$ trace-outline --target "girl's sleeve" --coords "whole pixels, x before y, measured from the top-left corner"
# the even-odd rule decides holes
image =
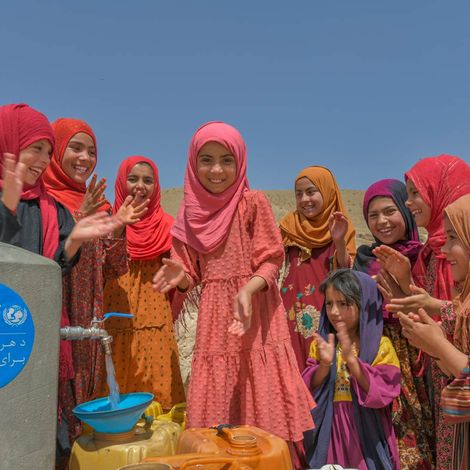
[[[12,240],[15,236],[21,229],[21,225],[18,220],[17,216],[13,213],[0,201],[0,242],[10,244]]]
[[[263,193],[257,191],[253,192],[252,235],[252,248],[252,264],[253,276],[259,276],[263,278],[269,287],[277,283],[279,271],[284,259],[284,249],[280,233],[275,221],[271,206],[266,197]]]
[[[171,251],[171,259],[172,259],[181,263],[188,279],[190,285],[188,291],[201,281],[201,276],[197,252],[193,249],[181,241],[173,237],[173,243]]]
[[[70,212],[65,207],[58,203],[56,203],[59,228],[59,244],[55,254],[54,259],[60,266],[63,274],[67,273],[78,261],[80,257],[80,248],[77,252],[69,261],[67,258],[65,252],[65,242],[72,231],[75,224],[74,220]]]
[[[351,384],[358,398],[358,402],[362,406],[370,408],[383,408],[391,404],[393,399],[400,395],[400,385],[401,373],[398,358],[395,350],[389,338],[382,336],[378,353],[372,365],[366,363],[358,359],[361,369],[366,376],[369,383],[369,390],[367,393],[360,387],[355,378],[351,375]]]
[[[177,288],[169,292],[168,297],[170,302],[174,321],[178,319],[185,305],[190,310],[197,309],[200,295],[200,289],[195,288],[200,284],[201,276],[197,252],[187,245],[174,237],[171,252],[171,259],[180,262],[182,265],[189,283],[189,287],[186,291],[182,292]]]
[[[440,310],[440,314],[441,326],[444,330],[448,337],[452,338],[454,334],[455,326],[455,313],[454,306],[453,302],[449,301],[442,301]]]
[[[309,357],[307,360],[306,367],[302,373],[302,377],[305,383],[310,390],[311,388],[311,382],[319,366],[319,360],[317,352],[317,343],[315,339],[311,342],[310,349]]]
[[[114,238],[111,237],[107,238],[103,238],[102,241],[104,246],[105,256],[105,260],[103,269],[105,281],[115,279],[126,273],[129,269],[128,265],[128,261],[126,241],[125,237],[119,238]]]

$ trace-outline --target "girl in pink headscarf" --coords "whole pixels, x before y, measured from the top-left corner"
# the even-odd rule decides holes
[[[278,273],[284,254],[282,242],[269,204],[262,192],[250,191],[246,173],[246,148],[240,133],[233,127],[221,122],[210,122],[198,129],[191,140],[184,187],[184,198],[172,231],[174,239],[170,259],[163,259],[164,265],[154,277],[154,288],[165,293],[176,287],[180,292],[189,292],[197,283],[202,285],[191,379],[189,388],[187,426],[192,427],[205,427],[225,423],[254,425],[271,432],[292,443],[302,440],[304,431],[314,428],[310,411],[314,406],[313,399],[302,381],[291,344],[285,313],[277,284]]]

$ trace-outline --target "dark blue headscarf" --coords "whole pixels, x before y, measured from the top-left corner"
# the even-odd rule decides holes
[[[336,375],[336,353],[329,374],[322,385],[316,388],[313,395],[317,405],[312,414],[316,428],[305,433],[304,442],[307,462],[311,468],[318,468],[326,464],[331,432]],[[364,362],[370,364],[374,361],[378,352],[383,330],[382,299],[375,282],[365,273],[353,271],[361,287],[361,306],[359,314],[360,345],[359,358]],[[376,410],[360,406],[356,394],[351,386],[351,391],[355,421],[359,434],[362,452],[369,470],[393,470],[393,464],[386,437],[382,426],[381,417]],[[324,302],[322,309],[319,329],[319,333],[327,342],[328,334],[336,332],[329,320],[326,311],[326,307]]]

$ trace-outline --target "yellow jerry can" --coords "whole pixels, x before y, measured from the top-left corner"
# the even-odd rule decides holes
[[[167,413],[161,414],[156,417],[158,420],[175,422],[181,425],[183,430],[185,429],[186,411],[186,403],[180,403],[173,406],[171,410]]]
[[[181,432],[181,426],[173,422],[149,419],[139,421],[134,430],[127,433],[115,434],[94,433],[81,435],[73,445],[68,467],[69,470],[116,470],[128,464],[137,464],[146,458],[164,456],[170,456],[175,454],[178,440]]]

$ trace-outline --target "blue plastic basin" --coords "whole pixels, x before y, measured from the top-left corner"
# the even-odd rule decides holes
[[[120,395],[120,402],[116,408],[112,410],[108,397],[101,398],[80,404],[73,409],[73,413],[82,421],[93,427],[95,431],[103,433],[121,433],[131,431],[145,410],[154,398],[154,394],[143,392],[137,392]]]

